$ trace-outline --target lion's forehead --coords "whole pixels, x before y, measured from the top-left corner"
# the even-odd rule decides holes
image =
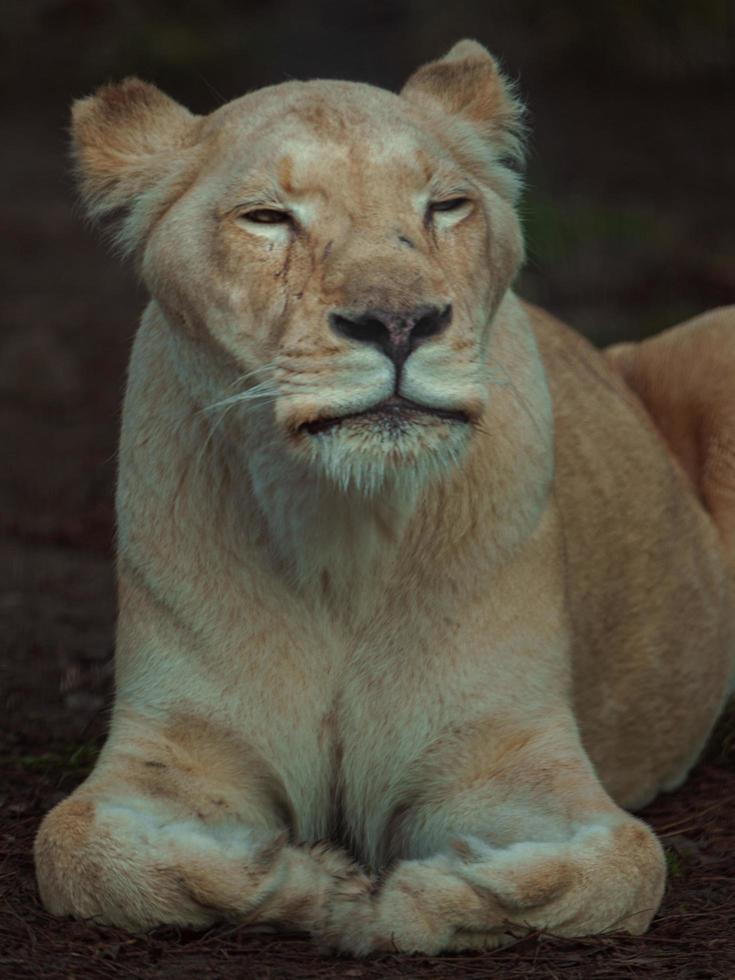
[[[426,183],[437,171],[448,166],[451,159],[444,146],[412,116],[410,106],[397,96],[364,85],[333,82],[289,83],[260,91],[228,105],[216,132],[216,145],[224,168],[234,166],[237,171],[267,175],[278,181],[287,193],[310,189],[309,184],[334,189],[335,182],[346,179],[388,183]]]
[[[379,125],[387,128],[418,123],[415,111],[409,102],[394,93],[365,84],[339,81],[318,80],[306,82],[289,82],[264,88],[227,103],[209,116],[209,125],[214,128],[226,125],[246,123],[257,127],[260,122],[278,119],[297,118],[321,137],[333,137],[341,135],[344,130]]]
[[[392,191],[420,190],[427,182],[434,169],[429,156],[410,135],[395,132],[387,134],[354,134],[350,140],[321,142],[309,134],[282,139],[278,152],[263,160],[262,169],[272,175],[287,194],[297,196],[316,192],[332,198],[339,196],[341,190],[355,196],[372,190],[376,199],[389,199]]]
[[[283,132],[279,145],[278,161],[282,168],[287,166],[280,161],[288,160],[293,169],[290,175],[307,174],[319,170],[329,177],[335,166],[348,166],[369,171],[382,164],[392,168],[397,167],[400,172],[421,171],[421,162],[426,166],[429,162],[429,153],[412,134],[398,130],[388,132],[355,131],[342,139],[321,139],[307,132]]]
[[[433,154],[406,134],[394,133],[382,136],[357,135],[349,141],[336,142],[316,140],[310,133],[291,131],[274,140],[258,152],[251,146],[249,154],[229,154],[219,161],[217,180],[210,187],[216,188],[218,204],[226,209],[245,203],[274,202],[293,208],[306,207],[317,213],[327,207],[333,214],[335,206],[359,215],[365,223],[384,211],[411,214],[422,212],[429,197],[440,187],[454,188],[463,182],[464,176],[452,160]]]

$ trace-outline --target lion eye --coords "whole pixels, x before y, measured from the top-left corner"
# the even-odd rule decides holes
[[[457,210],[463,206],[469,203],[469,198],[462,196],[455,197],[442,200],[434,201],[429,204],[429,212],[445,212]]]
[[[290,223],[292,219],[288,212],[269,208],[259,208],[245,212],[240,215],[242,219],[256,223],[267,224],[283,224]]]

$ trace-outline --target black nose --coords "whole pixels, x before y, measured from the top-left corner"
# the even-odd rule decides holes
[[[425,306],[402,312],[391,312],[380,310],[369,310],[363,313],[342,313],[332,312],[329,316],[329,323],[334,332],[349,339],[377,346],[399,369],[413,350],[423,341],[440,333],[449,326],[452,315],[452,308],[450,303],[444,307],[434,306]]]

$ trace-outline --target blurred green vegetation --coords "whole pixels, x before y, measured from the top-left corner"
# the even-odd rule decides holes
[[[650,248],[661,248],[671,239],[674,224],[667,216],[631,205],[621,207],[584,198],[573,199],[562,205],[547,194],[529,193],[523,204],[525,232],[532,245],[534,258],[543,263],[558,261],[573,252],[588,248],[590,241],[604,241],[612,248],[629,250],[643,244]]]
[[[92,769],[101,749],[102,740],[100,738],[78,744],[60,745],[38,754],[10,754],[6,756],[0,756],[0,767],[9,767],[31,773],[57,776],[61,778],[80,778],[86,776]]]
[[[735,771],[735,696],[732,696],[714,728],[705,751],[704,755],[707,760],[725,768]]]
[[[668,875],[673,878],[680,877],[685,873],[684,864],[680,855],[672,848],[666,848],[664,853]]]

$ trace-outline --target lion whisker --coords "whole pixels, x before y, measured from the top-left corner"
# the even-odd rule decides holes
[[[273,399],[279,394],[279,389],[270,378],[250,388],[234,394],[204,407],[201,411],[203,413],[209,413],[221,409],[228,409],[238,404],[242,404],[255,401]]]
[[[234,387],[245,382],[250,378],[265,374],[272,375],[276,370],[278,366],[275,361],[271,361],[262,365],[254,367],[242,373],[226,386],[226,390]]]

